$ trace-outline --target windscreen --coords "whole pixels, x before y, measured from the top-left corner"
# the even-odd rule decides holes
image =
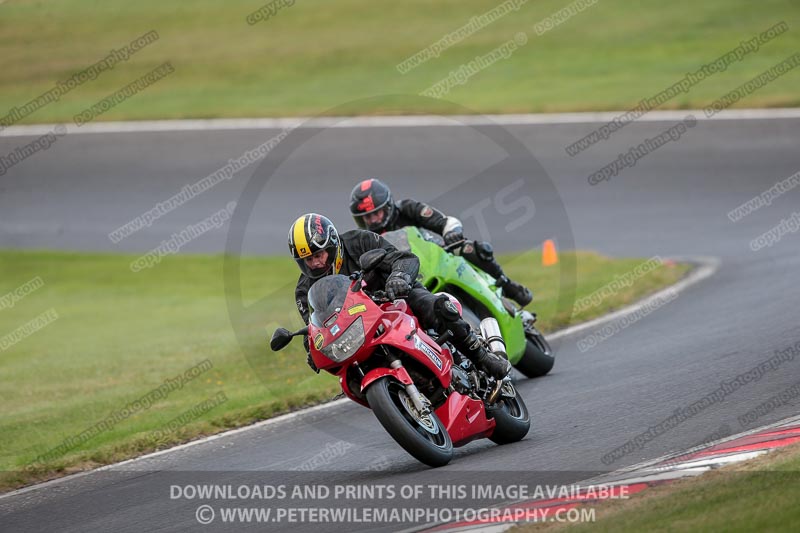
[[[445,244],[443,237],[440,235],[424,228],[418,228],[418,229],[424,240],[435,243],[440,246],[444,246]]]
[[[312,324],[318,327],[323,327],[324,321],[337,312],[337,308],[340,310],[344,303],[351,282],[348,277],[341,275],[333,275],[324,277],[313,284],[308,294],[308,302],[311,313],[310,320]]]
[[[412,251],[410,245],[406,229],[401,229],[382,234],[382,237],[385,239],[399,250],[410,252]],[[424,240],[431,242],[443,247],[445,245],[444,240],[441,236],[424,228],[416,227],[418,228],[410,228],[411,230],[416,229]]]
[[[404,251],[409,252],[411,251],[406,231],[403,229],[393,231],[384,233],[382,237],[400,251]]]

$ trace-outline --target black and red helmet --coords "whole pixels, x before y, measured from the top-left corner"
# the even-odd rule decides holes
[[[350,211],[357,225],[361,228],[376,232],[384,231],[392,221],[395,214],[395,206],[390,188],[378,179],[371,178],[363,181],[354,187],[350,196]],[[364,219],[365,215],[376,213],[382,210],[384,211],[383,220],[368,225]]]
[[[316,213],[309,213],[298,218],[289,229],[288,242],[291,254],[304,274],[312,279],[316,279],[329,274],[337,274],[341,269],[343,258],[341,240],[337,230],[329,219]],[[312,269],[307,266],[305,259],[322,250],[327,250],[328,256],[325,267],[317,269]]]

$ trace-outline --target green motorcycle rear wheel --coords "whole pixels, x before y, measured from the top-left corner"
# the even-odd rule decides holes
[[[549,373],[554,366],[555,358],[549,344],[542,334],[536,330],[532,332],[526,332],[526,345],[524,354],[521,358],[514,366],[516,369],[528,378],[534,378],[543,376]]]

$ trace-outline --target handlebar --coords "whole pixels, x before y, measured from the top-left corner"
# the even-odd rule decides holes
[[[395,301],[388,297],[387,293],[383,290],[377,290],[373,291],[364,291],[374,302],[380,304]],[[364,272],[362,271],[357,271],[349,275],[350,279],[354,281],[351,292],[358,292],[362,289],[361,284]],[[395,299],[407,299],[407,295],[396,297]]]
[[[450,252],[464,246],[465,242],[466,244],[466,239],[462,239],[462,240],[454,242],[448,245],[443,246],[443,248],[446,252]]]
[[[385,291],[381,290],[377,290],[375,291],[370,291],[370,294],[368,294],[373,301],[378,304],[392,302],[394,300],[390,299]],[[406,299],[409,295],[404,295],[402,296],[398,296],[395,300]]]
[[[350,290],[354,293],[361,291],[361,282],[364,273],[361,271],[357,271],[352,273],[349,277],[354,283]]]

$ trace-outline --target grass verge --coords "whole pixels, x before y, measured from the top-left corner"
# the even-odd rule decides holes
[[[581,2],[586,7],[540,35],[535,30],[549,27],[546,19],[572,3],[565,0],[524,1],[460,0],[386,2],[301,0],[279,10],[267,19],[250,26],[245,18],[268,2],[253,0],[175,2],[106,0],[101,2],[10,0],[0,5],[3,28],[0,35],[0,116],[28,102],[150,30],[158,31],[159,40],[25,118],[21,123],[71,121],[72,117],[169,60],[176,72],[102,114],[98,120],[313,115],[341,105],[337,114],[453,113],[434,99],[361,99],[387,95],[416,95],[454,73],[455,83],[443,97],[478,113],[540,112],[630,109],[777,23],[785,21],[791,29],[661,105],[662,109],[702,108],[800,49],[799,16],[795,0],[706,0],[702,2],[678,2],[609,0]],[[797,89],[800,68],[735,103],[739,107],[800,106]],[[397,65],[470,23],[454,43],[402,75]],[[527,35],[527,43],[478,71],[464,66],[515,38],[521,31]],[[518,6],[487,25],[474,21],[501,4]]]
[[[331,398],[340,390],[333,375],[315,375],[306,367],[302,344],[295,343],[280,353],[269,353],[266,340],[277,325],[294,326],[299,322],[293,296],[297,266],[287,258],[242,258],[240,266],[243,301],[252,310],[231,320],[226,302],[222,256],[170,256],[154,267],[135,274],[128,268],[134,256],[83,253],[4,251],[0,253],[0,377],[0,397],[5,398],[0,418],[0,490],[106,464],[242,425]],[[558,267],[542,268],[538,251],[501,257],[509,274],[536,292],[535,305],[544,332],[569,323],[569,312],[554,307],[560,284]],[[644,261],[637,259],[612,259],[586,252],[561,254],[561,264],[577,264],[576,297],[581,298],[630,272]],[[684,276],[689,265],[664,265],[574,317],[580,322],[627,304]],[[18,300],[4,297],[37,277],[36,288]],[[30,321],[47,312],[56,317],[34,332]]]
[[[797,504],[800,499],[800,446],[791,446],[741,464],[736,464],[705,474],[698,478],[689,478],[651,488],[634,495],[629,499],[603,503],[593,506],[596,511],[597,522],[570,525],[548,524],[515,528],[514,533],[558,530],[604,532],[676,531],[711,532],[796,531],[800,518],[800,508]]]

